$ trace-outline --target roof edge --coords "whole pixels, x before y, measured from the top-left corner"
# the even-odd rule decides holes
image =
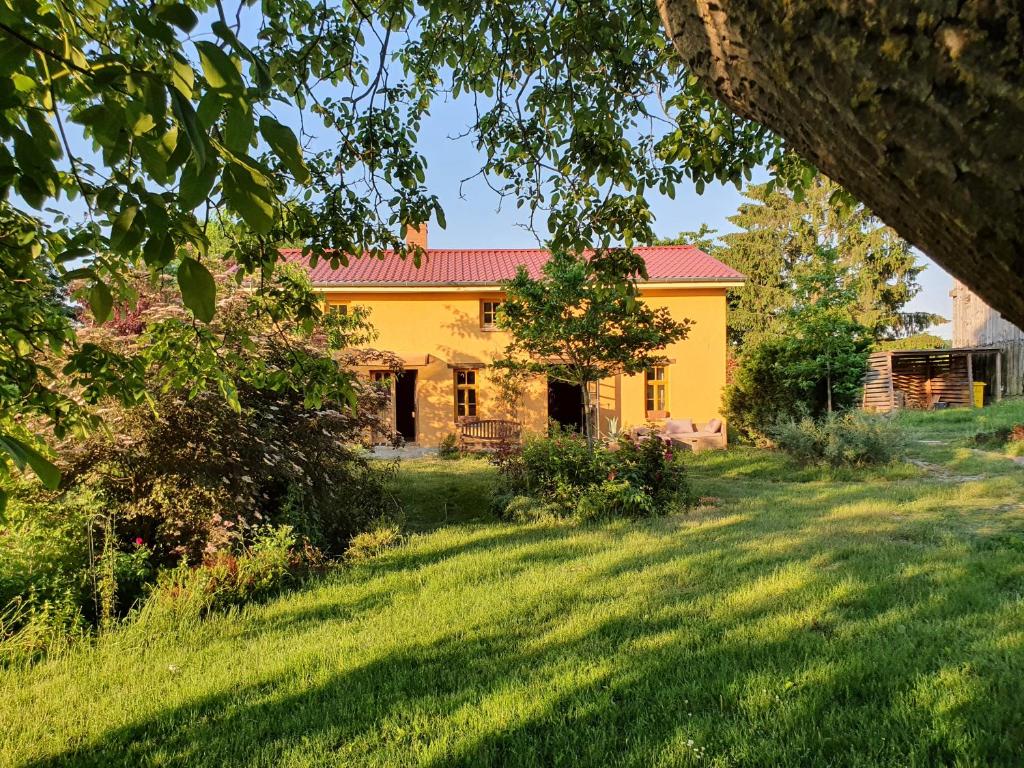
[[[394,288],[417,289],[483,289],[502,290],[502,283],[490,282],[472,282],[468,281],[452,282],[417,282],[399,281],[346,282],[316,281],[312,284],[314,289],[385,289]],[[747,282],[745,277],[704,277],[682,278],[660,278],[653,280],[637,280],[638,286],[657,287],[666,286],[673,287],[689,285],[711,287],[740,287]]]

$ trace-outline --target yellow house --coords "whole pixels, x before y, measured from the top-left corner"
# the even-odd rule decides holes
[[[392,424],[407,442],[434,447],[465,419],[516,419],[526,432],[544,432],[550,418],[574,428],[582,424],[582,399],[579,388],[537,377],[515,397],[501,389],[487,366],[503,352],[508,335],[494,327],[494,313],[503,298],[499,283],[512,277],[522,264],[536,277],[549,254],[535,249],[426,249],[420,267],[389,253],[383,259],[366,257],[335,268],[322,261],[310,271],[311,280],[329,307],[341,312],[358,305],[369,309],[369,320],[379,334],[375,347],[398,354],[405,366],[393,383]],[[687,338],[665,349],[668,365],[633,376],[617,376],[601,382],[597,388],[598,424],[603,433],[615,423],[621,429],[671,417],[703,422],[721,417],[722,390],[726,382],[726,291],[743,284],[743,276],[693,246],[659,246],[636,249],[646,260],[649,279],[641,284],[642,300],[668,308],[674,317],[694,321]],[[284,257],[302,263],[301,251],[285,250]],[[385,375],[368,366],[362,373],[373,378]],[[427,236],[413,233],[425,249]]]

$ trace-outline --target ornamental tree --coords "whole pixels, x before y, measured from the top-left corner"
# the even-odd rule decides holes
[[[584,423],[588,446],[594,446],[595,430],[591,385],[617,374],[631,375],[667,362],[662,353],[665,347],[688,336],[691,320],[675,321],[667,309],[646,305],[640,298],[636,279],[648,277],[643,258],[626,249],[600,249],[591,254],[579,256],[564,252],[554,253],[538,278],[532,278],[522,266],[513,279],[504,283],[505,298],[498,311],[497,326],[513,335],[503,358],[494,363],[497,368],[510,373],[540,375],[581,387],[584,406]]]
[[[857,293],[850,288],[848,278],[834,251],[823,250],[819,256],[819,269],[798,278],[794,304],[782,315],[776,334],[763,337],[745,347],[732,381],[726,389],[724,403],[731,426],[747,439],[764,438],[779,420],[814,417],[855,406],[860,389],[872,340],[870,330],[856,319]]]

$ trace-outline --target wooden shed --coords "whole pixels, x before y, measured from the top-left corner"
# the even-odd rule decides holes
[[[930,409],[941,403],[949,407],[973,406],[974,364],[976,358],[996,356],[994,371],[999,372],[1001,351],[997,348],[970,348],[877,351],[870,355],[864,382],[862,407],[867,410],[888,411],[898,408]],[[992,396],[1000,400],[1001,385],[997,379]]]
[[[1011,396],[1024,394],[1024,331],[1007,321],[962,283],[957,280],[950,294],[953,299],[953,345],[962,348],[973,347],[998,348],[1002,351],[998,373],[1003,395]],[[995,359],[988,355],[974,371],[975,378],[986,382],[994,393],[996,376]]]

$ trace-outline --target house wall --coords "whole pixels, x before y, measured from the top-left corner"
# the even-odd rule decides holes
[[[425,290],[421,288],[404,292],[323,291],[328,302],[342,302],[369,308],[369,320],[379,334],[374,346],[412,359],[430,354],[430,363],[417,369],[417,443],[434,446],[456,429],[453,367],[486,365],[501,354],[508,341],[507,333],[480,329],[480,300],[500,300],[501,293],[491,290]],[[687,338],[665,350],[669,359],[667,405],[670,416],[703,422],[720,416],[726,369],[726,288],[685,287],[644,291],[643,300],[668,308],[677,319],[690,318],[694,323]],[[539,377],[528,384],[518,402],[509,402],[488,369],[478,369],[478,418],[513,418],[520,421],[527,432],[542,433],[547,425],[547,384]],[[602,432],[608,431],[610,418],[616,418],[621,429],[646,423],[644,376],[616,376],[601,383],[599,425]]]

